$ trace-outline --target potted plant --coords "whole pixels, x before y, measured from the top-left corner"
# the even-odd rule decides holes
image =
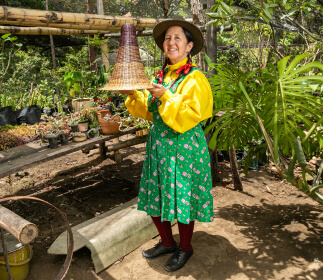
[[[87,133],[87,137],[90,139],[91,139],[99,137],[100,133],[100,127],[101,129],[99,122],[94,122],[94,123],[90,125],[90,129]]]
[[[56,123],[55,122],[51,122],[48,126],[44,128],[43,133],[43,137],[48,141],[49,145],[49,147],[53,149],[58,148],[59,134],[60,131]]]
[[[140,119],[139,123],[135,125],[136,127],[141,128],[140,130],[136,131],[136,136],[140,136],[147,135],[149,132],[150,126],[150,122],[146,120],[142,119]]]
[[[73,132],[71,133],[72,139],[75,142],[81,142],[86,140],[87,139],[87,135],[83,132]]]
[[[78,125],[80,118],[80,113],[78,112],[74,112],[76,113],[71,113],[69,116],[69,118],[67,122],[68,124],[71,128],[71,132],[77,132],[78,130]]]
[[[102,110],[97,113],[98,117],[98,120],[100,124],[102,132],[105,135],[116,134],[120,132],[120,125],[119,123],[121,120],[120,116],[113,116],[110,112],[109,110]]]
[[[59,135],[55,133],[47,133],[46,136],[46,138],[49,144],[49,147],[52,149],[58,148],[59,139]]]
[[[86,81],[85,77],[83,76],[81,72],[77,71],[72,71],[68,72],[65,72],[64,76],[64,80],[65,82],[70,95],[74,98],[78,95],[82,98],[77,98],[72,100],[72,106],[75,112],[80,112],[82,109],[91,107],[93,100],[92,98],[84,98],[84,84]]]
[[[71,129],[69,127],[68,129],[62,130],[61,131],[59,135],[60,143],[63,147],[63,145],[68,145],[69,138]]]
[[[84,117],[81,116],[79,121],[77,125],[78,129],[78,131],[82,132],[86,132],[88,130],[89,126],[89,120]]]

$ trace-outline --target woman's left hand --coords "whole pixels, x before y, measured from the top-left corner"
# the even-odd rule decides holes
[[[159,84],[153,83],[152,82],[152,86],[155,87],[147,90],[151,93],[151,95],[154,97],[160,97],[168,90],[163,86]]]

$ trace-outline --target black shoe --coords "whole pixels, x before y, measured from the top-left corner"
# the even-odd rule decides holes
[[[183,267],[190,257],[191,257],[193,253],[193,249],[192,247],[191,251],[187,252],[180,248],[178,248],[174,254],[172,256],[166,263],[164,267],[166,271],[173,272],[171,271],[175,271]]]
[[[162,255],[173,253],[177,250],[178,247],[176,243],[172,246],[171,247],[167,247],[163,246],[161,242],[160,242],[154,246],[154,248],[149,249],[142,252],[143,257],[150,259],[158,257]]]

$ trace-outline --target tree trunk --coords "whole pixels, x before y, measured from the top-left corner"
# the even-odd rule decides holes
[[[232,172],[234,187],[235,190],[242,191],[243,189],[242,183],[241,180],[238,169],[238,165],[236,157],[234,145],[232,144],[231,148],[229,151],[230,160],[230,164]]]
[[[93,72],[97,72],[97,63],[93,61],[95,61],[95,50],[94,46],[88,45],[89,60],[90,66],[90,70]],[[93,0],[87,0],[87,13],[89,14],[93,14]],[[87,37],[92,38],[93,38],[93,35],[90,35]]]
[[[206,52],[207,56],[211,59],[213,63],[217,63],[217,31],[213,24],[211,25],[206,27],[206,31],[207,35],[206,34],[207,39],[206,44]],[[208,12],[211,12],[211,9],[214,4],[214,0],[207,0],[207,6]],[[215,74],[216,73],[216,69],[213,69],[212,72],[213,73]],[[210,20],[209,18],[208,21]]]
[[[193,23],[198,26],[205,26],[205,21],[203,9],[203,1],[199,0],[190,0],[191,4],[191,11],[193,19]],[[207,71],[207,69],[206,65],[204,61],[204,56],[201,52],[203,52],[205,51],[204,47],[199,54],[196,55],[197,61],[197,65],[199,69],[203,71]],[[204,32],[203,36],[204,38],[204,42],[206,42],[206,36]]]
[[[217,150],[215,150],[213,151],[212,149],[208,148],[208,150],[210,157],[211,170],[212,180],[212,185],[213,187],[216,186],[216,183],[221,181],[220,176],[219,178],[218,165]],[[206,136],[207,143],[209,144],[209,142],[211,138],[211,133],[208,133]],[[209,124],[208,122],[207,126]]]
[[[106,70],[108,69],[110,65],[109,61],[108,50],[108,45],[109,44],[105,43],[101,46],[101,50],[102,62],[105,66]],[[104,13],[103,0],[97,0],[97,7],[98,7],[97,11],[99,15],[104,15]]]

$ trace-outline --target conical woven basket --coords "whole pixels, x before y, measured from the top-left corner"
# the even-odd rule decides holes
[[[144,89],[153,88],[144,71],[143,65],[140,57],[138,44],[136,34],[136,30],[134,24],[124,23],[121,28],[121,33],[120,44],[116,61],[111,78],[106,86],[99,90],[127,90]]]

